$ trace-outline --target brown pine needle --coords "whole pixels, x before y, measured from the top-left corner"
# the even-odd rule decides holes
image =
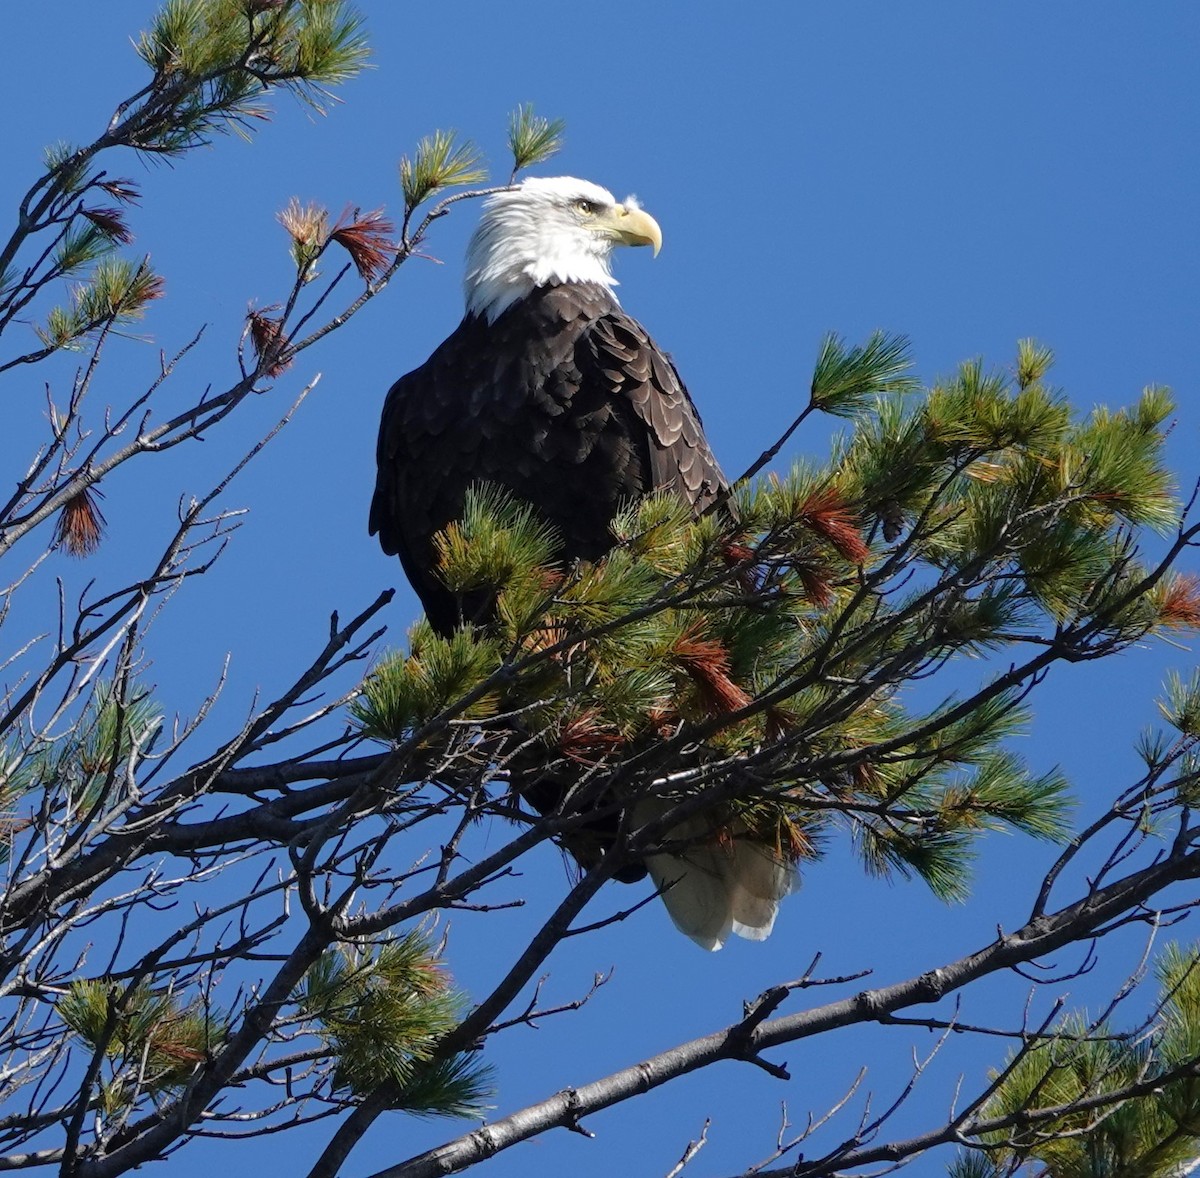
[[[384,216],[383,209],[377,209],[365,214],[347,209],[343,212],[329,237],[347,250],[360,276],[367,284],[375,280],[390,264],[397,248],[391,239],[394,234],[394,224]]]
[[[106,520],[97,503],[97,499],[104,497],[97,487],[87,487],[68,499],[60,511],[55,532],[55,542],[61,544],[70,555],[81,558],[93,554],[99,547],[103,536]]]

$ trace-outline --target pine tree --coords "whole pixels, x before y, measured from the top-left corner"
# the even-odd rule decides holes
[[[1074,826],[1071,785],[1055,767],[1026,764],[1013,747],[1050,669],[1102,659],[1200,627],[1200,584],[1179,566],[1198,536],[1163,456],[1173,408],[1169,391],[1151,386],[1133,406],[1080,412],[1049,382],[1053,353],[1026,339],[1004,367],[973,360],[927,388],[915,378],[907,340],[881,331],[858,345],[828,335],[792,424],[701,519],[663,495],[629,505],[613,523],[613,551],[597,563],[564,563],[552,528],[498,488],[481,484],[439,542],[439,573],[452,592],[491,595],[492,615],[445,638],[417,619],[404,640],[379,653],[386,593],[345,623],[242,723],[223,727],[210,702],[182,721],[146,673],[150,623],[214,564],[237,524],[225,492],[297,406],[204,493],[183,499],[178,523],[143,568],[107,561],[104,488],[168,450],[222,437],[245,406],[295,380],[296,360],[354,320],[460,204],[489,191],[480,151],[448,131],[429,133],[399,162],[399,213],[290,201],[272,228],[291,251],[292,276],[277,301],[248,311],[232,383],[176,395],[185,342],[125,401],[97,405],[115,341],[172,292],[133,246],[139,187],[108,170],[133,154],[179,161],[224,131],[251,136],[281,89],[318,109],[368,58],[362,16],[343,0],[169,0],[135,47],[149,74],[88,145],[51,148],[0,250],[0,373],[52,372],[46,421],[0,512],[5,681],[0,696],[1,995],[6,1024],[0,1142],[5,1165],[99,1178],[132,1171],[204,1135],[266,1134],[321,1121],[329,1129],[309,1174],[330,1177],[383,1114],[448,1118],[447,1144],[389,1169],[408,1178],[462,1170],[555,1127],[566,1127],[719,1061],[741,1061],[786,1079],[775,1047],[872,1023],[980,1033],[1015,1044],[1009,1059],[911,1136],[892,1129],[895,1108],[843,1119],[845,1100],[779,1143],[759,1175],[861,1174],[960,1146],[954,1174],[1166,1178],[1191,1166],[1200,1133],[1196,949],[1179,943],[1154,957],[1161,990],[1132,1030],[1115,1030],[1117,1006],[1144,992],[1138,973],[1101,1013],[1006,1027],[968,1027],[945,1004],[974,986],[1139,923],[1158,927],[1190,911],[1200,860],[1195,823],[1200,677],[1171,679],[1162,700],[1164,727],[1139,743],[1144,769],[1089,826]],[[472,1129],[499,1093],[487,1059],[492,1036],[569,1014],[589,997],[543,1005],[538,979],[557,947],[657,900],[643,889],[614,918],[589,918],[588,902],[634,865],[700,837],[717,852],[748,839],[810,874],[828,857],[855,855],[867,874],[912,881],[950,903],[969,899],[973,851],[995,830],[1062,845],[1020,929],[981,929],[976,951],[875,989],[809,971],[766,990],[726,1027]],[[515,905],[504,886],[556,844],[580,863],[532,934],[509,947],[488,992],[464,995],[452,979],[455,943],[438,918]],[[47,555],[96,562],[96,583],[62,607],[55,635],[34,642],[20,611],[36,591],[55,600]],[[522,105],[510,118],[507,181],[556,153],[563,127]],[[845,425],[826,462],[770,470],[788,437],[823,414]],[[816,986],[842,987],[843,996],[788,1013],[784,1004]],[[570,784],[538,807],[545,781]],[[57,361],[75,366],[64,397]]]

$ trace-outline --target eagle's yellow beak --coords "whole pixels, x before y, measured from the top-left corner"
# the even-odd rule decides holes
[[[613,235],[619,244],[635,246],[652,245],[654,257],[660,251],[662,243],[661,229],[655,219],[641,209],[624,205],[617,205],[611,210],[610,223]]]

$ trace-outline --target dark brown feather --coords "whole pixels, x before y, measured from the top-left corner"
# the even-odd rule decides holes
[[[675,368],[639,323],[625,314],[607,289],[596,285],[562,284],[539,288],[504,311],[493,323],[470,314],[422,366],[399,380],[388,393],[379,434],[377,483],[370,514],[370,529],[388,554],[398,554],[434,628],[444,634],[475,613],[480,603],[459,602],[442,586],[433,569],[433,535],[460,516],[468,487],[483,480],[499,483],[530,504],[560,533],[563,559],[598,559],[613,545],[610,522],[622,505],[659,488],[679,494],[700,513],[727,484],[705,439],[700,419]]]

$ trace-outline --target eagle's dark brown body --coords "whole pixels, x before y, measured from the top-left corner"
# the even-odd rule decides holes
[[[487,481],[504,486],[539,512],[558,531],[564,560],[599,558],[613,545],[610,523],[620,506],[657,488],[674,491],[701,512],[727,484],[706,441],[697,413],[672,363],[637,322],[625,314],[607,289],[599,285],[564,283],[537,288],[489,321],[471,313],[422,366],[400,379],[388,393],[379,434],[377,483],[369,523],[386,553],[398,554],[434,628],[445,635],[461,622],[460,605],[434,575],[433,536],[462,513],[465,494],[472,484]]]
[[[686,390],[670,360],[613,298],[610,257],[616,246],[662,246],[661,228],[632,197],[619,203],[607,189],[574,177],[532,177],[488,195],[467,250],[464,289],[468,311],[461,324],[424,364],[398,381],[387,395],[378,443],[378,477],[369,522],[387,554],[398,554],[435,630],[448,636],[459,624],[490,620],[495,598],[486,592],[457,599],[438,578],[435,537],[462,514],[472,485],[497,484],[534,509],[558,533],[562,562],[601,558],[613,546],[612,519],[624,505],[656,490],[676,495],[698,515],[718,500],[726,486]],[[692,814],[670,828],[660,849],[648,848],[640,862],[622,862],[613,877],[631,882],[649,873],[677,927],[707,950],[718,949],[731,933],[759,941],[770,933],[780,900],[797,886],[795,868],[769,843],[728,828],[720,814]],[[671,813],[672,799],[624,790],[594,802],[594,811],[561,833],[561,845],[586,869],[596,867],[621,836]],[[517,793],[542,814],[557,814],[570,798],[578,776],[561,756],[546,760],[533,747],[507,761]]]

